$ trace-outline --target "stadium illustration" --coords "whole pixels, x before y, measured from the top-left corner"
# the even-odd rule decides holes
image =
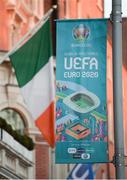
[[[65,99],[64,97],[63,103],[64,103],[69,107],[75,111],[81,113],[87,113],[98,107],[100,103],[100,101],[98,97],[92,93],[85,89],[84,91],[80,91],[72,94],[68,96]]]
[[[106,124],[106,115],[99,112],[97,110],[100,106],[101,103],[99,97],[98,97],[93,93],[88,90],[84,87],[80,85],[73,82],[63,81],[57,81],[56,84],[56,141],[71,141],[75,139],[76,140],[96,141],[100,141],[106,139],[106,133],[107,129]]]

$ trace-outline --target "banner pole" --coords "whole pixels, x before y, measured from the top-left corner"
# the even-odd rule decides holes
[[[42,26],[47,20],[51,15],[55,8],[56,10],[57,6],[58,5],[53,5],[52,7],[42,18],[35,26],[34,28],[29,30],[16,44],[12,49],[3,56],[0,60],[0,64],[2,64],[5,59],[6,59],[13,53],[21,46],[23,42],[31,38]]]
[[[113,94],[114,114],[114,138],[115,148],[115,152],[114,156],[113,161],[115,167],[116,173],[116,179],[125,179],[125,169],[124,142],[124,138],[123,119],[123,104],[122,85],[122,15],[121,8],[122,4],[121,0],[112,0],[112,17],[113,29],[112,33],[113,51]]]

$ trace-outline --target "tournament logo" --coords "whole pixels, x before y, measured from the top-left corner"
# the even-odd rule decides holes
[[[82,42],[88,39],[89,35],[90,35],[90,31],[88,27],[86,25],[82,24],[81,24],[77,26],[73,29],[72,34],[74,39],[80,42]]]

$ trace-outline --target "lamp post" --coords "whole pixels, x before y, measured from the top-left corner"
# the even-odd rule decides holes
[[[115,153],[113,161],[114,164],[116,169],[116,179],[125,179],[125,162],[124,157],[125,159],[124,152],[124,138],[123,119],[123,104],[122,85],[122,15],[121,8],[122,4],[121,0],[112,0],[112,17],[113,29],[112,33],[113,51],[113,95],[114,103],[114,131],[115,149]]]

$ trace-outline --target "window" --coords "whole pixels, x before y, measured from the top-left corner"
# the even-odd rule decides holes
[[[10,44],[11,42],[10,46],[13,47],[18,41],[19,36],[20,38],[20,25],[15,23],[15,24],[12,25],[10,35],[11,37],[10,42],[11,40]]]
[[[23,135],[24,133],[25,128],[25,124],[23,119],[19,113],[13,109],[8,108],[6,109],[5,109],[1,111],[0,112],[0,117],[6,120],[7,123],[10,124],[14,131],[15,130],[19,132],[19,133]]]

